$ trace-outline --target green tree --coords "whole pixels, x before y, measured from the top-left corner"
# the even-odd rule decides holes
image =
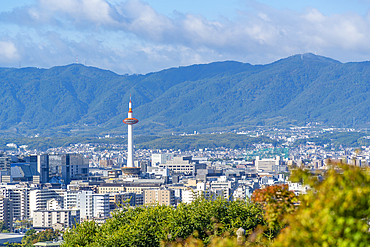
[[[307,194],[300,197],[301,204],[297,211],[293,214],[287,217],[288,227],[281,232],[274,243],[275,246],[369,246],[370,242],[369,224],[370,206],[370,180],[369,169],[365,169],[353,166],[345,165],[337,165],[333,164],[331,169],[328,170],[323,180],[319,180],[304,171],[295,172],[297,178],[309,184],[312,188]]]
[[[158,205],[137,207],[133,208],[126,206],[119,210],[115,211],[112,218],[107,220],[105,224],[99,226],[91,222],[85,222],[66,232],[63,237],[65,241],[63,246],[102,246],[107,247],[112,246],[157,246],[169,244],[173,241],[185,239],[190,236],[193,236],[206,244],[208,244],[214,237],[228,235],[235,235],[235,230],[242,227],[249,232],[253,231],[257,225],[264,224],[262,207],[251,202],[239,201],[234,201],[230,202],[222,198],[212,201],[203,198],[199,198],[190,204],[180,204],[177,208],[170,206]]]
[[[25,236],[22,238],[22,242],[21,246],[27,247],[31,247],[34,244],[38,242],[41,242],[58,240],[59,235],[60,235],[59,231],[55,231],[51,229],[48,229],[37,233],[34,229],[30,229],[30,230],[26,232]]]
[[[6,226],[4,222],[5,221],[0,221],[0,232],[4,233],[8,233],[9,231],[9,230]]]
[[[77,224],[71,229],[65,231],[63,236],[64,242],[64,246],[87,246],[95,241],[95,238],[99,236],[98,233],[98,228],[99,228],[98,224],[93,221],[86,221],[80,224]]]

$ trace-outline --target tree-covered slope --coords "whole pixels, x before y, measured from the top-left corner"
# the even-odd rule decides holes
[[[125,133],[126,128],[121,122],[127,115],[127,104],[131,93],[133,98],[134,114],[140,121],[134,128],[138,133],[162,133],[199,131],[208,132],[242,128],[259,125],[273,125],[302,124],[308,121],[318,121],[328,125],[345,126],[366,126],[370,121],[368,113],[370,102],[369,82],[370,68],[369,62],[343,64],[331,59],[311,54],[303,54],[286,58],[267,65],[253,65],[230,61],[184,67],[173,68],[145,75],[119,75],[106,70],[75,64],[47,69],[27,68],[16,69],[0,67],[0,126],[2,133],[19,134],[42,133],[49,135],[66,135],[74,133],[84,134],[117,133]]]

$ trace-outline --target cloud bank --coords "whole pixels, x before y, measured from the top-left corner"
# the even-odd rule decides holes
[[[278,59],[299,53],[311,52],[337,59],[343,62],[370,60],[370,14],[363,16],[351,12],[326,16],[316,9],[308,8],[301,12],[274,9],[265,5],[252,2],[244,9],[238,11],[237,18],[231,20],[224,17],[211,21],[202,16],[174,11],[171,17],[160,14],[145,2],[137,0],[129,0],[113,5],[104,0],[38,0],[36,4],[17,8],[9,12],[0,12],[0,24],[3,28],[0,34],[0,67],[17,67],[20,62],[22,66],[49,67],[73,63],[78,55],[80,63],[112,70],[120,74],[129,73],[146,73],[172,67],[226,60],[235,60],[255,64],[272,62]]]

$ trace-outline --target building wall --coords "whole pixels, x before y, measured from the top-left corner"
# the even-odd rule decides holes
[[[174,205],[175,203],[175,195],[174,190],[170,189],[156,189],[152,190],[145,190],[144,193],[144,204],[155,204],[157,203],[161,205]]]

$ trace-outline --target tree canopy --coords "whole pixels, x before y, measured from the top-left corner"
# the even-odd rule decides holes
[[[212,201],[200,198],[189,204],[180,204],[177,208],[163,205],[144,206],[133,208],[124,206],[121,210],[116,211],[111,219],[108,219],[106,223],[100,226],[93,222],[88,221],[78,225],[64,234],[64,246],[158,246],[175,241],[180,241],[192,235],[206,244],[210,242],[213,237],[225,235],[235,235],[235,230],[241,227],[250,232],[258,225],[264,225],[263,214],[262,207],[251,202],[239,201],[230,201],[220,198]]]

